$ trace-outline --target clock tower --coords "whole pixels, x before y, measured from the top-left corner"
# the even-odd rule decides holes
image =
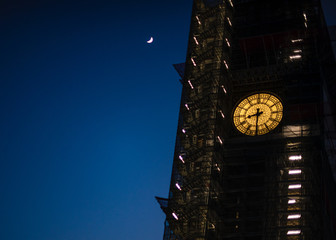
[[[157,198],[166,215],[164,240],[209,240],[230,239],[235,240],[336,239],[336,188],[330,162],[335,158],[334,140],[330,131],[336,127],[331,109],[335,109],[334,92],[336,80],[336,66],[319,0],[194,0],[186,62],[181,74],[183,87],[172,174],[168,198]]]

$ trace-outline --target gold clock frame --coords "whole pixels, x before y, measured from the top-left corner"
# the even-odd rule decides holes
[[[279,97],[278,97],[272,93],[260,92],[248,96],[239,101],[234,109],[233,116],[233,123],[236,129],[243,134],[251,136],[262,135],[266,134],[273,130],[278,126],[282,119],[283,115],[283,105]]]

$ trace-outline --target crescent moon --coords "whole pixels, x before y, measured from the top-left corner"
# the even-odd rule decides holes
[[[153,37],[152,37],[146,42],[148,43],[152,43],[153,41]]]

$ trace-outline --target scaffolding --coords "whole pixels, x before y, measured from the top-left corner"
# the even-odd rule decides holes
[[[335,109],[335,102],[326,100],[331,99],[336,80],[335,63],[327,36],[319,2],[315,0],[282,1],[246,0],[194,0],[193,10],[186,63],[175,66],[182,78],[183,87],[172,174],[168,199],[157,198],[166,216],[164,240],[204,240],[227,239],[237,240],[312,239],[336,239],[336,206],[331,202],[336,202],[335,184],[332,174],[329,159],[335,159],[334,137],[330,132],[335,130],[335,117],[332,112],[326,117],[326,110]],[[248,137],[237,131],[232,124],[232,113],[236,103],[250,94],[259,92],[270,92],[282,98],[284,109],[284,117],[279,126],[269,134],[253,137]]]

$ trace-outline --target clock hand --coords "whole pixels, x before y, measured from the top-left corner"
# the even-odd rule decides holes
[[[254,116],[259,116],[264,112],[260,111],[262,112],[259,112],[259,108],[258,107],[257,111],[258,112],[252,115],[248,115],[247,118],[250,118]]]
[[[256,134],[254,135],[257,135],[258,131],[258,118],[260,114],[259,113],[259,108],[257,108],[256,119]]]
[[[258,132],[258,120],[259,116],[264,112],[261,111],[260,113],[259,110],[261,109],[257,108],[257,113],[255,114],[256,116],[256,136]]]

